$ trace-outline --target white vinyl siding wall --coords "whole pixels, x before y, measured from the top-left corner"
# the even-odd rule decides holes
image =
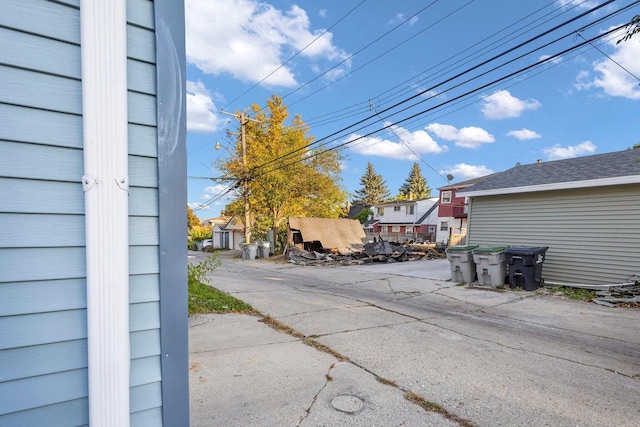
[[[634,274],[640,272],[639,252],[640,244],[640,184],[570,190],[562,190],[494,196],[472,197],[469,233],[469,245],[510,245],[549,246],[547,257],[543,265],[543,278],[548,281],[579,283],[617,283],[626,281]]]
[[[0,252],[0,401],[0,425],[88,425],[84,197],[80,180],[83,174],[79,1],[0,0],[0,109]],[[130,236],[131,425],[161,425],[159,278],[158,245],[158,166],[157,159],[155,43],[153,3],[147,0],[130,0],[128,6],[128,39]]]

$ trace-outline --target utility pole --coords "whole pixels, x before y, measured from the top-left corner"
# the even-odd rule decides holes
[[[219,111],[222,113],[236,118],[239,122],[241,129],[240,135],[241,139],[243,170],[242,176],[243,186],[244,212],[245,222],[245,243],[250,243],[251,236],[250,215],[249,190],[249,177],[247,164],[246,135],[246,125],[249,120],[260,124],[260,121],[247,117],[244,112],[234,114],[223,111]]]

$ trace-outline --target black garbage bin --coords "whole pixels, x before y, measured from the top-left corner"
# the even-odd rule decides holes
[[[520,287],[524,290],[530,291],[538,289],[543,284],[542,275],[542,267],[548,247],[539,247],[511,246],[504,252],[509,271],[509,282],[510,288]]]

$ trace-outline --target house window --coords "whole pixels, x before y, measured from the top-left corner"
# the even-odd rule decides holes
[[[441,203],[451,203],[452,192],[450,191],[445,191],[441,193]]]
[[[414,228],[411,226],[407,226],[406,229],[405,234],[413,234],[413,232]]]
[[[448,223],[449,222],[444,221],[442,222],[441,223],[440,230],[443,231],[448,231],[449,228]]]
[[[436,227],[434,226],[429,226],[428,231],[429,229],[429,233],[434,233],[436,231]]]
[[[401,206],[394,206],[394,212],[399,212],[401,208],[399,207]]]
[[[410,206],[406,206],[406,214],[409,215],[413,215],[414,213],[414,206],[412,205]]]
[[[378,207],[377,209],[376,207],[377,215],[380,216],[384,216],[384,208],[382,207]]]
[[[392,232],[396,233],[400,232],[400,227],[398,226],[392,226]]]
[[[383,226],[381,227],[381,231],[383,234],[387,234],[388,232],[388,226]]]

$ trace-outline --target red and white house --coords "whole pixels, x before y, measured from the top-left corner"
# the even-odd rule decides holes
[[[452,184],[438,188],[439,193],[436,236],[435,241],[450,244],[458,244],[460,239],[464,239],[467,233],[468,223],[467,219],[468,213],[468,198],[457,195],[465,190],[464,189],[474,184],[483,180],[488,177],[480,177],[458,183]]]
[[[373,236],[379,237],[384,240],[391,241],[403,242],[411,240],[416,241],[434,241],[437,224],[437,205],[438,203],[436,198],[426,199],[398,201],[377,204],[372,207],[374,212],[373,219]]]

